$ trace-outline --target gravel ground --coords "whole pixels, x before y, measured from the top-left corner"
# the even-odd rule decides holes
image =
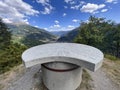
[[[35,66],[31,68],[24,70],[26,69],[22,66],[19,67],[24,69],[23,72],[18,72],[23,74],[19,76],[19,75],[14,76],[14,78],[10,79],[8,80],[10,81],[4,82],[7,80],[2,80],[5,81],[0,83],[4,85],[3,87],[5,87],[1,90],[37,90],[33,88],[37,85],[34,85],[39,82],[40,81],[42,81],[40,79],[42,78],[38,77],[37,76],[38,71],[39,73],[40,67],[38,64],[37,66]],[[7,78],[11,78],[9,75]],[[12,71],[13,74],[15,72],[13,71]],[[18,70],[15,71],[16,73],[17,71]]]
[[[36,72],[38,72],[40,67],[38,65],[37,67],[33,67],[29,69],[27,69],[25,73],[24,73],[22,77],[21,77],[10,85],[9,84],[9,88],[6,90],[33,90],[35,82],[34,83],[35,78],[34,80],[34,74],[35,76]]]
[[[100,69],[95,72],[89,72],[89,73],[91,76],[93,80],[94,87],[93,90],[120,90],[120,88],[109,79],[111,78],[108,78],[106,74],[102,69],[101,67]]]
[[[42,83],[41,80],[42,82],[41,78],[40,65],[37,65],[31,68],[27,69],[24,68],[23,65],[20,66],[19,67],[14,69],[5,75],[0,75],[0,90],[48,90],[44,88]],[[109,77],[108,78],[106,74],[102,69],[102,68],[100,69],[95,72],[88,71],[91,76],[93,80],[92,82],[94,85],[95,86],[91,89],[94,90],[120,90],[120,88],[115,85],[116,84],[112,82]],[[90,90],[88,89],[90,88],[86,89],[86,90]]]

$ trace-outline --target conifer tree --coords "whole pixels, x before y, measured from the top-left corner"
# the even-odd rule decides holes
[[[2,50],[9,46],[10,44],[11,37],[11,33],[12,32],[8,31],[8,28],[6,24],[4,23],[3,22],[1,18],[0,19],[0,50]]]

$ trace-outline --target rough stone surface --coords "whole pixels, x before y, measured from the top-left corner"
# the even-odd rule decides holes
[[[98,69],[100,66],[101,68],[103,57],[103,53],[99,50],[98,49],[87,45],[71,43],[53,43],[51,44],[46,44],[33,47],[27,50],[22,54],[22,58],[24,63],[26,67],[30,67],[36,65],[36,64],[40,64],[44,63],[57,61],[66,62],[70,63],[75,64],[88,69],[92,71],[94,71]]]

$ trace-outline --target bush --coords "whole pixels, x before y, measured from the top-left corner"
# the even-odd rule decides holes
[[[107,58],[114,61],[117,60],[118,60],[118,58],[114,56],[109,54],[105,54],[105,58]]]
[[[11,43],[11,45],[3,51],[2,49],[0,52],[1,52],[0,55],[0,74],[5,72],[9,70],[13,67],[22,63],[21,56],[22,52],[28,47],[15,43]]]

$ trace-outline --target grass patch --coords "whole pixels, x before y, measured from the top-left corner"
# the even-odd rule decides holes
[[[109,58],[107,59],[115,61],[119,59],[120,58],[118,58],[114,56],[109,54],[105,54],[105,58]]]
[[[103,64],[103,68],[107,74],[109,76],[107,77],[111,77],[110,78],[116,85],[120,86],[120,59],[114,60],[116,61],[109,59],[105,59]]]

